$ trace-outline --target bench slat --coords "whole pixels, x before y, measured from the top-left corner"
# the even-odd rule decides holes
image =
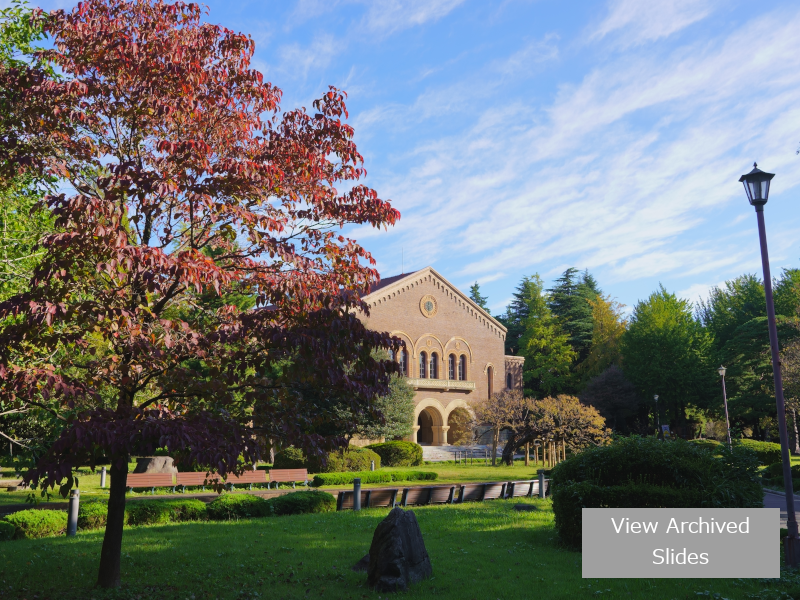
[[[172,486],[172,482],[173,474],[169,473],[142,473],[138,474],[134,473],[130,473],[127,477],[127,483],[128,487],[153,487]]]
[[[263,471],[244,471],[241,475],[236,475],[231,473],[226,476],[226,482],[235,484],[237,483],[241,484],[252,483],[266,483],[265,475]]]
[[[176,485],[191,486],[197,486],[206,484],[210,485],[220,480],[219,475],[215,473],[208,475],[208,480],[206,483],[207,475],[203,472],[179,472],[176,476]]]
[[[271,469],[268,474],[270,482],[288,482],[307,481],[308,477],[307,469]]]

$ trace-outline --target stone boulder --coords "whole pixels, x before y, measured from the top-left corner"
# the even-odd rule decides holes
[[[405,591],[410,585],[432,576],[432,566],[414,512],[395,507],[378,526],[375,531],[369,553],[368,584],[371,589],[381,592]]]
[[[177,473],[178,469],[174,464],[173,458],[168,456],[156,456],[154,457],[141,457],[137,458],[137,465],[133,472],[136,473]]]

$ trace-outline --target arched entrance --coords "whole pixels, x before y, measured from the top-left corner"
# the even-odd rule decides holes
[[[429,414],[430,409],[424,409],[419,415],[417,424],[419,427],[417,434],[417,442],[421,445],[433,445],[433,417]]]
[[[459,407],[451,411],[448,416],[448,423],[449,427],[448,434],[448,443],[451,445],[467,445],[473,443],[473,438],[471,426],[472,418],[469,412],[464,408]]]
[[[444,427],[444,420],[443,415],[445,411],[439,402],[434,399],[425,399],[417,405],[417,415],[415,420],[414,433],[412,440],[422,445],[431,445],[435,446],[445,444],[447,427]]]

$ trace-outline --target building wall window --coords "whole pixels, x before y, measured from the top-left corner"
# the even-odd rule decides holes
[[[431,379],[438,379],[438,355],[436,352],[432,352],[430,357],[429,368],[428,372]]]
[[[459,359],[458,366],[458,380],[466,380],[467,374],[467,368],[466,355],[461,355]]]
[[[513,377],[511,373],[507,373],[506,380],[506,386],[509,390],[513,388]]]
[[[420,356],[419,361],[419,378],[427,378],[427,355],[425,352],[421,352],[419,356]]]
[[[488,395],[490,398],[493,394],[493,367],[489,366],[487,370],[488,386]]]
[[[455,381],[457,373],[457,365],[456,367],[457,360],[455,354],[450,354],[448,361],[448,378]]]
[[[398,362],[401,372],[402,376],[408,376],[408,372],[407,368],[408,362],[408,355],[406,349],[402,348],[398,354]]]

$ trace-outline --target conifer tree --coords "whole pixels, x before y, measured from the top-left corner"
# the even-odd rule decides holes
[[[488,296],[481,296],[479,283],[476,281],[473,286],[470,287],[470,299],[488,313],[490,314],[490,312],[487,304]]]

